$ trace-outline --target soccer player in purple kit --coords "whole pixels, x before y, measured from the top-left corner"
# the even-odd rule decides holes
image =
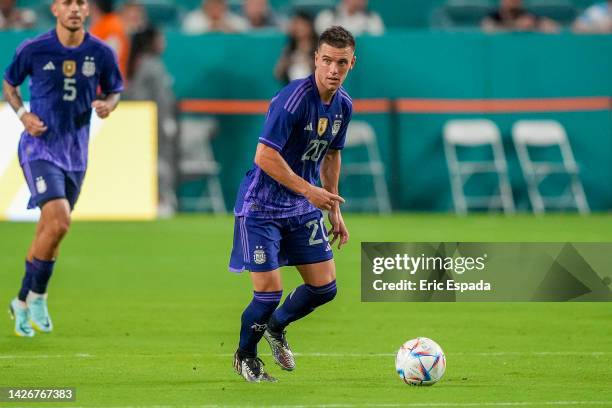
[[[43,332],[51,332],[53,328],[47,305],[47,286],[53,271],[61,240],[69,230],[72,211],[79,195],[87,165],[90,120],[92,107],[100,118],[106,118],[116,108],[123,85],[116,59],[111,48],[85,31],[84,24],[89,12],[88,0],[54,0],[50,8],[56,19],[56,28],[20,45],[4,75],[3,90],[5,98],[21,120],[25,128],[19,143],[19,158],[31,195],[29,208],[40,207],[41,214],[32,243],[26,257],[25,274],[17,297],[10,304],[10,311],[15,321],[15,335],[25,337],[34,337],[34,329]],[[18,88],[29,75],[31,100],[29,113],[24,106]],[[96,100],[98,86],[104,94]]]
[[[315,54],[315,73],[309,77],[292,82],[280,91],[271,101],[254,159],[254,165],[243,180],[239,190],[235,207],[234,241],[230,261],[230,270],[236,272],[249,270],[254,290],[254,297],[242,314],[239,346],[234,356],[234,369],[249,382],[277,381],[263,370],[263,363],[257,354],[257,344],[263,336],[269,343],[276,363],[289,372],[295,368],[295,360],[286,338],[285,329],[289,324],[308,315],[316,308],[332,300],[336,294],[336,274],[331,245],[338,239],[338,249],[348,241],[349,234],[340,211],[340,204],[345,201],[338,194],[338,185],[341,163],[341,150],[345,143],[347,127],[352,115],[352,100],[341,86],[355,63],[355,41],[352,35],[342,27],[334,26],[322,33]],[[287,296],[282,306],[278,307],[283,291],[280,266],[295,265],[304,282]],[[321,210],[328,211],[333,237],[329,242]],[[320,178],[322,187],[317,186]]]

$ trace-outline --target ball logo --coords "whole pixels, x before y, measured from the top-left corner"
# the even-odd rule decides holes
[[[266,262],[266,256],[265,251],[261,248],[263,247],[257,247],[257,248],[253,253],[254,263],[260,265]]]
[[[47,187],[46,182],[42,176],[36,178],[36,189],[39,194],[43,194],[47,191]]]

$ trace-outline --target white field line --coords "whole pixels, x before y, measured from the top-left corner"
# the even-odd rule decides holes
[[[473,356],[494,357],[517,356],[586,356],[590,357],[607,356],[612,356],[612,352],[596,351],[587,352],[571,351],[545,352],[509,352],[481,352],[469,353],[459,352],[448,354],[446,356]],[[394,357],[396,353],[298,353],[293,354],[298,357],[329,358],[366,358],[389,357]],[[96,358],[96,356],[88,353],[78,353],[65,355],[61,354],[53,355],[48,355],[44,354],[40,355],[33,354],[21,355],[4,355],[0,354],[0,360],[37,359],[54,359],[77,358],[77,359]],[[232,357],[233,353],[214,354],[214,355],[202,353],[182,354],[178,353],[173,356],[188,357],[205,357],[209,356],[222,357]],[[125,357],[136,357],[153,358],[157,357],[164,358],[172,357],[174,354],[129,354]]]
[[[483,356],[487,357],[506,356],[603,356],[612,355],[612,352],[595,351],[589,352],[568,351],[550,352],[510,352],[480,352],[468,353],[462,352],[450,353],[446,353],[447,355],[458,356]],[[311,357],[327,357],[350,358],[385,357],[394,356],[397,354],[395,353],[303,353],[295,352],[294,356]],[[224,357],[233,356],[233,354],[219,354],[218,357]]]

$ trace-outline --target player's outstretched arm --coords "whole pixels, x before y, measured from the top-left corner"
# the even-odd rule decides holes
[[[338,194],[338,187],[341,164],[341,151],[330,149],[325,156],[321,165],[320,175],[323,188],[328,191],[334,194]],[[349,233],[342,216],[339,205],[335,204],[329,212],[329,219],[332,227],[328,234],[334,234],[330,244],[333,244],[338,238],[338,250],[349,241]]]
[[[92,107],[95,111],[98,116],[103,119],[108,117],[112,111],[114,111],[118,104],[120,99],[120,93],[114,93],[109,95],[105,98],[100,100],[96,100],[92,103]]]
[[[257,149],[254,161],[262,170],[276,181],[298,194],[302,195],[312,204],[319,209],[328,211],[339,204],[344,202],[343,198],[324,189],[311,184],[301,177],[293,172],[291,168],[283,158],[278,151],[264,144],[259,143]]]
[[[23,103],[18,87],[13,86],[3,79],[3,91],[4,97],[23,123],[26,130],[31,136],[39,136],[47,130],[46,126],[36,114],[27,111]]]

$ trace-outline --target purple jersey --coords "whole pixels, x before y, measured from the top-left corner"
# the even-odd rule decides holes
[[[347,127],[352,115],[352,100],[342,87],[337,91],[329,105],[322,104],[313,75],[307,78],[294,81],[282,89],[271,101],[259,142],[264,144],[278,151],[294,172],[312,184],[318,184],[321,161],[329,149],[339,150],[344,147]],[[235,215],[262,218],[284,218],[306,214],[317,209],[303,196],[295,193],[274,180],[255,164],[244,179],[240,187],[235,207]]]
[[[20,164],[37,160],[50,161],[66,171],[85,171],[87,166],[90,118],[92,111],[91,104],[95,100],[98,86],[104,94],[117,93],[123,91],[123,84],[115,56],[111,48],[98,39],[86,33],[83,42],[76,48],[65,48],[60,42],[54,29],[31,40],[27,40],[18,47],[13,60],[5,72],[4,79],[14,87],[21,85],[26,77],[30,76],[29,87],[31,96],[30,111],[36,114],[49,129],[39,137],[33,137],[24,130],[19,145]]]

